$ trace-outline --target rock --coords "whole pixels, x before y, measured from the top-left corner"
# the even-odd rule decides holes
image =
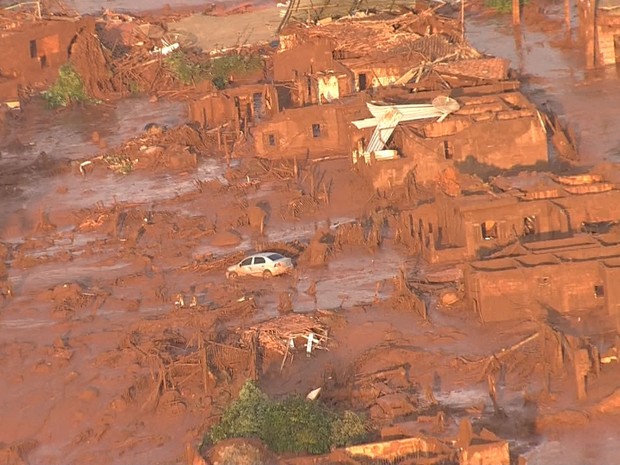
[[[269,465],[278,463],[277,459],[259,440],[251,439],[232,439],[221,441],[208,452],[207,459],[214,465]]]
[[[65,378],[65,383],[70,383],[79,378],[79,373],[75,371],[71,371]]]
[[[589,423],[589,417],[587,413],[582,411],[569,410],[565,410],[559,412],[541,415],[536,418],[535,425],[537,432],[565,427],[573,427],[577,425],[583,425]]]
[[[456,292],[452,290],[444,291],[441,295],[441,301],[442,305],[446,306],[450,306],[456,303],[460,300],[460,298]]]
[[[152,135],[156,135],[161,134],[165,132],[166,128],[165,126],[157,123],[147,123],[149,124],[145,125],[144,130],[147,134]]]
[[[416,409],[414,405],[406,394],[402,393],[393,393],[395,394],[390,394],[379,397],[376,401],[376,405],[371,408],[371,416],[373,416],[373,411],[377,418],[394,418],[408,415],[414,413]],[[379,410],[375,409],[376,406]]]
[[[620,413],[620,389],[616,389],[613,393],[601,400],[595,407],[596,411],[603,413]]]
[[[95,399],[99,397],[100,393],[98,389],[94,387],[90,386],[91,387],[88,387],[80,393],[79,398],[82,400],[86,401],[90,401]]]

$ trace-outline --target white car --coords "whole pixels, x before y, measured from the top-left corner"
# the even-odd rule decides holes
[[[291,259],[275,252],[265,252],[252,255],[245,258],[240,262],[227,268],[226,275],[227,279],[234,279],[240,276],[248,275],[257,276],[268,278],[290,272],[294,267]]]

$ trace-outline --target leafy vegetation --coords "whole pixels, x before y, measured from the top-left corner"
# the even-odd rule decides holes
[[[206,434],[204,444],[213,444],[227,438],[259,438],[274,452],[281,453],[285,452],[319,454],[326,453],[333,447],[339,447],[363,442],[368,437],[368,431],[362,418],[349,410],[340,416],[326,409],[320,402],[307,400],[296,396],[287,398],[281,401],[270,400],[253,382],[247,382],[241,390],[238,398],[226,409],[219,422]]]
[[[172,71],[176,78],[180,80],[184,85],[188,85],[203,81],[207,76],[204,66],[200,63],[192,61],[184,51],[180,50],[176,50],[165,57],[164,62],[168,68]]]
[[[209,77],[217,88],[221,89],[226,86],[231,75],[242,76],[255,72],[263,68],[263,64],[260,56],[255,54],[245,56],[243,55],[229,55],[217,58],[211,60],[208,70]]]
[[[331,425],[331,437],[332,445],[336,447],[344,447],[364,442],[368,435],[367,427],[362,419],[355,413],[351,411],[345,411],[342,417],[336,418]]]
[[[512,10],[512,0],[485,0],[485,6],[493,9],[500,13],[510,13]],[[528,3],[528,0],[520,0],[520,5],[522,6]]]
[[[112,154],[104,155],[103,160],[108,164],[109,168],[117,173],[124,174],[129,174],[133,169],[133,161],[128,157],[120,155]]]
[[[211,80],[218,89],[222,89],[226,87],[231,76],[243,76],[259,70],[263,67],[262,61],[260,56],[256,54],[248,55],[229,55],[210,59],[205,62],[193,61],[188,54],[182,50],[177,50],[166,56],[165,61],[166,65],[172,72],[183,84],[188,85],[198,83],[207,79]]]
[[[47,91],[43,92],[43,97],[51,108],[66,107],[72,104],[92,101],[86,93],[82,80],[70,63],[67,63],[60,67],[58,77],[54,83]]]

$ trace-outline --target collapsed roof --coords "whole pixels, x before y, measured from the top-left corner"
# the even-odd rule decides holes
[[[391,12],[402,11],[403,7],[408,8],[412,8],[416,6],[416,0],[322,0],[318,1],[308,0],[288,0],[288,6],[283,18],[280,28],[281,29],[292,19],[304,22],[316,22],[322,19],[330,17],[340,17],[353,15],[359,12],[367,11],[384,12]]]

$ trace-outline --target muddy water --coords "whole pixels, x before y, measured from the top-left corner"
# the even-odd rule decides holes
[[[575,30],[571,42],[566,46],[566,31],[552,27],[552,21],[561,21],[561,6],[548,11],[549,23],[524,21],[520,33],[514,33],[509,16],[492,18],[471,18],[468,22],[468,39],[475,47],[484,52],[510,59],[512,67],[520,72],[525,79],[523,90],[537,105],[549,105],[564,121],[568,121],[576,133],[583,163],[590,165],[607,160],[613,162],[620,162],[620,138],[617,134],[618,109],[620,105],[620,71],[614,66],[590,72],[585,71],[583,49],[574,42]],[[569,465],[593,465],[603,463],[618,463],[620,454],[620,434],[618,418],[593,420],[586,426],[588,433],[584,434],[583,427],[569,428],[541,437],[538,445],[526,454],[529,464],[536,465],[562,464]]]
[[[83,14],[99,12],[104,9],[108,9],[118,11],[129,11],[133,12],[147,9],[152,10],[160,9],[169,4],[173,8],[204,5],[212,3],[221,3],[216,0],[215,1],[197,0],[151,0],[147,1],[123,0],[65,0],[64,3],[68,7],[77,11]],[[14,0],[0,0],[0,6],[9,5],[16,3]]]
[[[576,41],[577,31],[573,30],[572,39],[567,42],[566,30],[557,26],[562,20],[561,6],[554,9],[549,9],[546,21],[538,17],[528,24],[527,14],[519,32],[514,33],[509,15],[491,18],[474,17],[467,20],[467,39],[478,49],[489,54],[510,59],[512,67],[520,72],[525,81],[524,92],[539,105],[549,105],[564,121],[568,121],[576,133],[583,163],[594,164],[603,161],[620,161],[620,141],[616,129],[617,114],[620,107],[620,72],[614,66],[591,72],[584,71],[584,51]]]
[[[40,153],[44,152],[53,159],[74,159],[85,158],[102,151],[101,146],[93,143],[93,132],[97,132],[102,141],[109,147],[114,147],[143,132],[145,125],[152,122],[170,126],[179,125],[185,118],[185,105],[179,102],[163,101],[152,103],[146,98],[129,98],[111,105],[98,105],[81,108],[52,111],[45,108],[43,103],[34,101],[27,105],[22,113],[15,113],[9,121],[9,131],[0,138],[0,150],[2,154],[0,161],[0,169],[6,168],[15,169],[31,164]]]

